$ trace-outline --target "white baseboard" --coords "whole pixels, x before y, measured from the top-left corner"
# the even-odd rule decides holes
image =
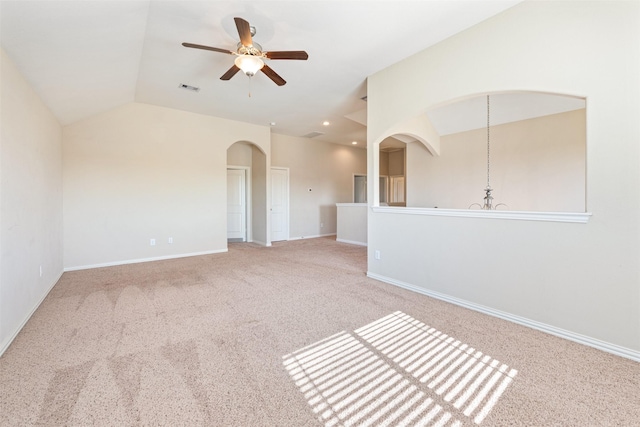
[[[473,310],[492,316],[506,320],[566,339],[604,351],[619,356],[640,362],[640,352],[635,350],[620,346],[566,330],[557,327],[505,312],[437,292],[425,289],[403,282],[380,275],[375,273],[367,272],[367,276],[374,279],[431,297]]]
[[[64,272],[97,268],[131,264],[165,260],[182,258],[196,256],[207,255],[228,252],[228,248],[217,250],[189,253],[156,257],[148,258],[127,260],[104,263],[88,265],[69,267],[64,268]]]
[[[328,233],[330,234],[313,235],[307,236],[289,237],[288,241],[298,240],[314,238],[328,237],[337,235],[335,234],[337,233]]]
[[[18,334],[23,328],[50,292],[60,279],[63,273],[64,272],[60,272],[56,278],[50,285],[46,291],[39,300],[29,312],[12,335],[7,338],[0,346],[0,357],[4,354]]]
[[[336,238],[337,243],[338,242],[356,245],[363,246],[368,246],[367,243],[364,242],[354,241],[344,239]]]

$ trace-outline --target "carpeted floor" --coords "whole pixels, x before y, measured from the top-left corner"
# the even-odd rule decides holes
[[[366,249],[322,238],[278,243],[269,249],[250,244],[230,244],[229,253],[66,273],[0,360],[0,424],[4,426],[56,425],[277,426],[400,425],[457,426],[640,426],[640,364],[635,362],[366,278]]]

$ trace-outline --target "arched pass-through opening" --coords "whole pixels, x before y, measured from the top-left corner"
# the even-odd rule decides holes
[[[487,188],[491,188],[494,209],[511,212],[554,213],[573,213],[584,214],[586,210],[586,98],[565,95],[520,91],[473,95],[431,109],[421,116],[391,129],[389,135],[380,141],[378,177],[385,177],[385,171],[383,166],[385,145],[391,138],[405,142],[405,207],[420,208],[450,210],[466,210],[482,207]],[[419,120],[425,121],[428,125],[419,127]]]
[[[373,201],[373,206],[406,206],[406,186],[407,180],[406,165],[406,148],[408,143],[421,143],[427,151],[439,156],[440,146],[439,137],[425,114],[421,114],[395,126],[389,129],[385,136],[374,142],[372,146],[373,173],[371,178],[372,186],[371,200]]]
[[[406,206],[406,143],[408,139],[400,135],[396,135],[385,139],[379,144],[379,177],[378,182],[379,188],[378,192],[380,206]]]
[[[267,222],[267,158],[262,149],[253,143],[245,141],[238,141],[230,146],[227,151],[227,241],[232,242],[255,242],[266,246],[270,243],[268,237]]]

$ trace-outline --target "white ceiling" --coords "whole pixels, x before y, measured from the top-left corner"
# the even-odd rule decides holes
[[[517,4],[520,0],[416,1],[150,1],[1,1],[0,8],[2,46],[37,92],[64,125],[133,101],[158,105],[267,126],[274,121],[273,132],[301,136],[317,131],[325,133],[315,139],[346,144],[354,140],[365,143],[366,131],[363,123],[367,76]],[[272,61],[268,64],[288,82],[280,88],[260,72],[252,80],[238,72],[229,82],[218,79],[232,65],[234,57],[225,54],[182,47],[182,41],[234,50],[239,37],[233,20],[236,16],[244,18],[258,30],[254,38],[266,50],[307,50],[308,61]],[[434,119],[437,129],[441,123],[450,131],[452,124],[445,118]],[[199,87],[198,93],[177,88],[182,83]],[[325,119],[332,123],[326,127],[321,124]]]

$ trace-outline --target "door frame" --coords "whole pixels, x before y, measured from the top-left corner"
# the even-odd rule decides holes
[[[251,191],[251,167],[247,166],[241,166],[227,165],[226,170],[244,170],[245,174],[245,220],[246,242],[253,242],[252,231],[252,221],[250,220],[252,217],[252,206],[251,202],[252,198]]]
[[[281,170],[286,172],[287,181],[286,192],[287,207],[286,212],[286,239],[283,241],[288,241],[290,238],[290,170],[288,167],[284,167],[272,166],[270,169],[270,173],[274,170]],[[273,227],[273,222],[270,217],[270,229],[269,235],[270,241],[273,236],[271,231],[271,227]],[[270,198],[270,204],[273,203],[272,188],[270,188],[271,197]],[[270,216],[272,215],[272,206],[271,204],[269,212]],[[270,186],[273,186],[272,180],[270,175]]]
[[[352,196],[351,201],[355,203],[356,201],[356,185],[355,183],[356,177],[364,177],[365,179],[365,192],[364,194],[365,198],[365,202],[363,203],[368,203],[368,177],[367,173],[353,173],[351,182],[352,186]]]

